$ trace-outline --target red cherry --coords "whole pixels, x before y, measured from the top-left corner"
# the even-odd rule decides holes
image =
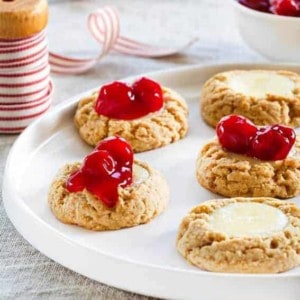
[[[239,0],[239,3],[245,6],[258,11],[266,12],[270,12],[270,4],[269,0]]]
[[[98,177],[94,177],[90,176],[89,180],[86,186],[87,190],[98,197],[107,207],[114,207],[118,200],[118,188],[119,182],[110,178],[109,181],[101,179]]]
[[[228,150],[236,153],[245,154],[248,150],[251,143],[251,139],[256,135],[257,129],[255,125],[250,121],[242,116],[234,115],[228,115],[230,116],[223,117],[218,124],[216,130],[218,138],[220,143],[224,148]]]
[[[131,145],[124,139],[120,137],[116,137],[112,136],[114,137],[109,137],[99,143],[96,147],[97,150],[107,150],[117,163],[123,166],[131,166],[133,162],[133,151]]]
[[[288,139],[290,143],[294,144],[296,140],[296,134],[294,130],[290,127],[289,127],[282,125],[274,124],[276,125],[271,126],[272,129],[276,131],[283,136],[284,136]]]
[[[85,186],[85,182],[84,177],[81,170],[80,170],[76,172],[72,174],[71,174],[67,180],[66,184],[66,188],[67,188],[69,192],[78,192],[83,190]]]
[[[111,156],[108,151],[100,150],[96,150],[91,153],[85,157],[82,167],[82,171],[87,174],[97,176],[106,176],[112,174],[115,170],[115,162]]]
[[[125,83],[115,81],[115,82],[105,85],[101,88],[97,99],[95,109],[97,113],[109,117],[118,119],[126,116],[126,111],[128,107],[135,98],[132,91],[131,87]]]
[[[163,93],[160,85],[154,81],[145,77],[142,77],[142,78],[135,82],[132,86],[133,92],[136,97],[142,102],[148,113],[150,112],[154,112],[162,108],[163,102]]]
[[[160,85],[154,81],[144,77],[143,77],[135,82],[134,82],[132,86],[121,82],[116,82],[103,86],[100,90],[95,106],[95,110],[99,115],[103,115],[114,119],[133,120],[144,116],[152,112],[158,111],[163,105],[163,93]]]
[[[276,14],[286,16],[297,16],[300,10],[300,6],[298,2],[294,0],[279,0],[277,1],[276,1],[272,8],[272,11]]]
[[[286,158],[295,142],[296,137],[295,132],[292,128],[287,127],[280,125],[274,125],[270,127],[266,127],[259,129],[256,136],[253,138],[251,148],[251,155],[259,159],[264,160],[282,160]]]

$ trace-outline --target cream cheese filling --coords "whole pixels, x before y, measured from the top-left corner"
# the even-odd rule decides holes
[[[149,176],[149,172],[144,168],[139,165],[135,164],[133,164],[133,183],[135,184],[139,184],[145,181]]]
[[[236,74],[228,76],[228,86],[236,92],[241,93],[247,96],[262,98],[269,94],[279,96],[285,97],[289,97],[293,96],[293,91],[295,88],[295,84],[292,80],[285,76],[277,74],[273,72],[251,71],[247,71],[243,72],[240,72]]]
[[[269,236],[276,232],[280,231],[288,224],[288,217],[280,210],[271,206],[264,204],[252,202],[250,203],[241,202],[239,203],[233,203],[218,209],[210,215],[209,226],[211,230],[224,233],[224,234],[235,237],[250,236]]]

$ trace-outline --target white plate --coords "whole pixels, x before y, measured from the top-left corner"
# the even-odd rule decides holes
[[[67,162],[79,161],[92,149],[81,141],[73,125],[72,119],[77,102],[83,95],[76,96],[73,100],[59,106],[26,129],[16,142],[9,155],[4,176],[3,196],[7,213],[17,229],[35,248],[64,266],[93,279],[120,288],[143,294],[166,298],[215,300],[220,299],[242,300],[265,299],[279,300],[286,299],[300,299],[300,268],[296,268],[288,272],[274,275],[223,274],[202,271],[188,264],[177,252],[175,246],[176,231],[183,216],[194,206],[206,200],[218,197],[199,186],[195,178],[195,160],[200,147],[210,138],[214,137],[214,130],[206,125],[200,117],[198,105],[200,89],[205,80],[217,72],[239,68],[282,68],[300,72],[300,66],[244,65],[221,65],[217,66],[197,66],[153,73],[149,75],[163,84],[179,91],[187,100],[190,111],[189,123],[190,129],[186,138],[169,146],[137,155],[138,158],[145,160],[165,174],[171,189],[171,201],[166,212],[149,224],[112,232],[93,232],[74,226],[62,224],[50,212],[47,202],[47,192],[51,181],[59,168]]]

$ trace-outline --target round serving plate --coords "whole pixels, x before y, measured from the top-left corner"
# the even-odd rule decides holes
[[[59,168],[68,162],[79,161],[92,149],[80,139],[73,124],[73,117],[78,99],[92,92],[83,93],[56,107],[50,112],[36,121],[23,132],[15,143],[9,155],[5,171],[3,189],[3,197],[7,214],[17,229],[27,241],[47,256],[68,268],[95,280],[126,290],[156,297],[177,299],[234,300],[267,300],[300,299],[300,267],[284,273],[271,275],[239,274],[225,274],[202,271],[190,265],[177,253],[175,245],[177,229],[183,216],[194,206],[206,200],[218,197],[198,185],[195,176],[195,161],[199,150],[207,140],[214,136],[214,129],[206,125],[199,114],[199,96],[202,85],[211,76],[218,72],[234,69],[284,69],[300,72],[300,66],[280,65],[226,64],[228,65],[194,66],[152,73],[146,75],[179,92],[186,98],[190,111],[189,122],[190,128],[187,136],[182,140],[169,146],[135,155],[140,159],[147,161],[166,176],[171,190],[171,200],[169,206],[165,212],[148,224],[122,230],[107,232],[95,232],[59,222],[50,211],[47,201],[49,185]],[[300,203],[300,199],[296,198],[292,201]],[[134,77],[123,80],[133,81]]]

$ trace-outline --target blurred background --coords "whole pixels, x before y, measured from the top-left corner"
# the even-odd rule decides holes
[[[113,5],[119,10],[121,22],[121,34],[134,39],[156,45],[175,47],[183,44],[192,38],[199,37],[198,41],[179,55],[167,58],[153,59],[147,59],[110,53],[97,66],[87,73],[79,76],[52,76],[56,85],[54,103],[66,100],[66,95],[74,95],[78,93],[97,86],[102,82],[144,72],[192,64],[247,61],[258,61],[264,59],[248,48],[239,36],[236,26],[230,2],[235,0],[112,0],[108,1],[96,0],[50,0],[50,18],[48,26],[48,33],[50,50],[74,56],[87,57],[93,56],[99,52],[99,46],[88,32],[86,25],[87,14],[98,7],[106,5]]]

